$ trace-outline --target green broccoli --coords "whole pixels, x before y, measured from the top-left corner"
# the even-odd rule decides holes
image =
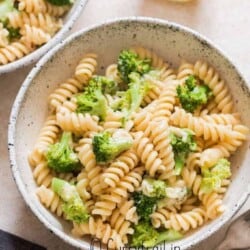
[[[80,166],[79,160],[76,153],[75,154],[71,146],[72,142],[72,134],[69,132],[64,132],[62,135],[60,142],[54,144],[49,146],[46,156],[48,162],[48,166],[57,172],[70,172],[79,170]]]
[[[130,117],[133,112],[137,111],[141,104],[144,97],[150,88],[148,81],[143,78],[137,73],[132,73],[129,75],[129,79],[130,83],[128,85],[129,87],[127,91],[119,92],[120,97],[121,97],[119,101],[116,103],[116,107],[113,107],[114,110],[118,110],[123,112],[124,116],[124,120],[126,120]]]
[[[84,93],[82,93],[76,96],[77,106],[76,112],[79,113],[88,113],[92,115],[96,115],[100,117],[101,120],[104,120],[107,114],[108,107],[106,98],[105,97],[102,92],[99,88],[94,88],[90,85],[91,86],[88,86]]]
[[[105,77],[101,76],[94,76],[89,82],[89,83],[84,92],[76,96],[77,103],[77,107],[76,111],[80,113],[90,113],[90,114],[99,116],[102,120],[104,120],[106,116],[108,108],[107,101],[104,95],[105,94],[115,94],[117,90],[117,84],[113,81]]]
[[[190,152],[192,152],[196,150],[197,145],[194,140],[194,132],[188,129],[182,129],[182,135],[180,136],[175,135],[177,134],[171,133],[170,132],[171,144],[173,148],[175,163],[175,169],[176,175],[180,175],[181,172],[183,168],[185,161],[185,160]]]
[[[20,28],[6,27],[6,29],[7,29],[9,33],[8,37],[10,41],[15,40],[13,39],[17,39],[21,37],[20,30]]]
[[[150,220],[150,216],[153,212],[155,208],[158,198],[156,197],[149,197],[145,195],[141,192],[134,192],[132,195],[134,202],[135,202],[136,210],[141,220],[145,221],[149,221]]]
[[[104,76],[95,76],[90,80],[89,84],[92,85],[96,86],[96,87],[101,89],[103,94],[108,94],[115,95],[118,90],[118,84],[114,81]]]
[[[230,162],[226,159],[223,158],[219,160],[218,161],[212,168],[208,169],[209,168],[202,168],[202,177],[203,175],[201,186],[201,190],[205,193],[210,193],[210,192],[218,190],[221,186],[221,183],[223,179],[226,179],[230,177],[231,175]]]
[[[59,6],[70,5],[74,3],[76,1],[74,0],[47,0],[48,2],[54,5]]]
[[[141,185],[142,189],[142,193],[147,196],[150,197],[162,198],[166,197],[166,190],[167,186],[165,182],[161,180],[157,180],[149,178],[144,178]]]
[[[93,150],[96,158],[96,161],[100,163],[107,162],[113,159],[118,156],[118,155],[124,151],[129,149],[132,146],[133,142],[132,138],[122,138],[124,137],[117,138],[113,138],[109,132],[105,131],[94,136],[92,142],[93,146]]]
[[[119,74],[122,80],[126,83],[128,83],[130,79],[129,78],[130,73],[135,72],[141,75],[142,75],[150,71],[151,69],[151,60],[147,59],[140,59],[138,55],[135,53],[131,51],[127,50],[123,50],[119,55],[118,62],[118,68]]]
[[[159,232],[155,229],[147,222],[139,222],[139,224],[135,226],[135,231],[132,237],[131,244],[134,247],[153,247],[158,244],[165,241],[167,242],[181,239],[183,236],[181,233],[172,229],[166,231],[160,232]]]
[[[191,190],[186,187],[167,187],[166,190],[166,197],[162,199],[160,199],[157,203],[157,207],[160,209],[164,207],[170,207],[174,205],[181,205],[186,200],[189,195],[190,197],[190,192]]]
[[[182,107],[187,111],[192,113],[200,106],[207,103],[210,98],[213,94],[209,87],[208,86],[204,84],[202,85],[198,85],[198,80],[192,75],[186,79],[186,80],[184,85],[182,86],[179,85],[177,88],[177,94],[181,103]]]
[[[73,221],[77,223],[80,223],[88,221],[89,215],[86,207],[80,197],[77,191],[75,186],[70,184],[68,182],[58,178],[53,178],[52,181],[52,188],[55,193],[58,194],[63,201],[62,209],[66,216],[66,219]]]
[[[7,19],[7,15],[14,10],[14,4],[13,2],[15,1],[9,0],[4,0],[0,1],[0,20],[1,22],[5,22]]]

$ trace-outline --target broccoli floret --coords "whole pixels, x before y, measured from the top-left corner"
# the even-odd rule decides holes
[[[85,90],[82,94],[77,95],[76,99],[77,101],[77,107],[76,111],[80,113],[90,113],[90,114],[99,116],[102,120],[104,120],[106,116],[108,108],[107,101],[104,95],[105,94],[115,94],[115,93],[117,89],[117,84],[113,81],[105,77],[99,76],[95,76],[97,77],[94,77],[90,80],[88,85]]]
[[[131,51],[127,50],[123,50],[120,54],[118,60],[118,68],[119,74],[122,80],[126,83],[130,82],[129,81],[129,77],[130,73],[135,72],[141,75],[142,75],[150,71],[151,69],[151,60],[147,59],[141,60],[137,54]]]
[[[17,39],[21,37],[20,30],[20,28],[6,27],[6,28],[8,31],[9,32],[8,37],[10,41],[11,41],[15,39]]]
[[[48,2],[52,4],[57,6],[70,5],[74,3],[76,1],[72,0],[47,0]]]
[[[89,86],[85,92],[81,94],[77,95],[76,99],[77,103],[77,107],[76,112],[81,113],[88,113],[92,115],[96,115],[100,117],[101,120],[104,120],[107,114],[108,107],[107,105],[107,101],[105,97],[102,93],[100,89],[95,89],[90,86]]]
[[[132,146],[133,142],[132,138],[125,137],[116,138],[112,137],[110,133],[107,131],[105,131],[94,136],[92,142],[93,146],[93,150],[96,158],[96,161],[100,163],[104,162],[108,162],[116,157],[121,153],[126,150],[127,150]]]
[[[134,192],[132,195],[134,202],[135,202],[136,210],[141,220],[148,221],[150,220],[150,216],[153,212],[157,202],[158,198],[154,197],[149,197],[145,195],[141,192]]]
[[[230,177],[231,175],[230,162],[226,159],[223,158],[219,160],[218,161],[215,166],[211,169],[211,174],[214,175],[218,176],[221,179],[226,179]]]
[[[150,197],[162,198],[166,196],[166,190],[167,186],[165,182],[161,180],[157,180],[149,178],[144,178],[141,185],[142,189],[142,193],[147,196]]]
[[[179,175],[180,174],[182,170],[186,159],[189,153],[195,151],[197,146],[197,145],[194,140],[194,132],[188,129],[182,129],[182,134],[183,135],[179,136],[173,133],[170,133],[171,143],[172,147],[173,147],[175,163],[175,169],[176,175]]]
[[[115,110],[118,110],[123,112],[125,122],[130,117],[133,112],[137,111],[141,104],[144,97],[150,88],[149,82],[143,78],[137,73],[132,73],[129,75],[130,83],[127,85],[129,86],[128,90],[123,92],[118,92],[121,97],[119,101],[116,105]]]
[[[13,2],[15,1],[9,0],[4,0],[0,1],[0,20],[1,22],[5,22],[7,19],[7,15],[14,10],[14,6]]]
[[[225,179],[229,178],[231,175],[230,162],[227,160],[223,158],[219,160],[218,161],[213,167],[209,169],[205,168],[202,168],[202,176],[203,176],[201,184],[201,190],[205,193],[210,193],[210,192],[218,190],[221,186],[222,180]]]
[[[184,187],[167,187],[166,190],[166,198],[160,199],[157,203],[157,207],[160,208],[167,207],[171,207],[174,205],[180,205],[186,200],[189,195],[189,191],[188,188]]]
[[[168,229],[170,230],[164,231],[159,233],[156,244],[158,244],[165,241],[166,242],[170,242],[178,240],[184,237],[183,236],[180,232],[179,232],[173,229]]]
[[[90,80],[89,85],[93,85],[92,84],[98,88],[100,88],[101,89],[103,94],[108,94],[115,95],[118,90],[118,84],[114,81],[104,76],[95,76]]]
[[[147,222],[142,221],[142,222],[135,226],[135,230],[133,235],[131,245],[135,247],[143,247],[141,246],[147,247],[151,247],[155,245],[158,237],[158,232]]]
[[[76,153],[75,154],[71,146],[72,142],[72,134],[69,132],[64,132],[62,135],[60,142],[54,144],[49,146],[46,156],[48,162],[48,166],[57,172],[71,172],[79,170],[80,166],[79,160]]]
[[[197,79],[192,75],[186,79],[184,86],[178,86],[177,89],[177,94],[181,103],[182,107],[187,111],[192,113],[200,106],[207,103],[210,97],[213,95],[212,92],[208,86],[203,84],[204,85],[198,85],[197,83]]]
[[[180,239],[184,236],[183,235],[177,231],[171,229],[166,231],[160,232],[159,232],[155,229],[147,222],[140,222],[139,224],[135,226],[135,231],[132,237],[132,240],[131,245],[134,247],[153,247],[158,244],[162,242],[167,241],[165,242],[174,241]]]
[[[53,178],[52,181],[52,188],[54,192],[58,194],[63,201],[62,209],[66,216],[66,219],[73,221],[77,223],[80,223],[88,221],[89,215],[86,207],[80,197],[77,191],[75,186],[70,184],[68,182],[58,178]]]

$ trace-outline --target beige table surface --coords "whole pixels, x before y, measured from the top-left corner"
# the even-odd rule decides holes
[[[198,31],[212,40],[228,54],[234,61],[248,81],[250,83],[250,0],[199,0],[186,4],[179,4],[171,3],[166,0],[89,0],[86,8],[78,21],[73,28],[72,32],[88,26],[105,20],[109,18],[135,15],[138,16],[149,16],[161,18],[177,22],[192,28]],[[66,244],[47,230],[30,211],[25,205],[18,191],[12,178],[8,160],[7,143],[7,126],[11,107],[19,88],[30,69],[30,67],[8,75],[9,76],[0,76],[0,228],[40,244],[51,250],[57,249],[68,250],[74,249]],[[195,250],[213,250],[216,243],[222,239],[224,234],[225,228],[205,242],[198,246]],[[250,208],[250,201],[245,204],[239,214]]]

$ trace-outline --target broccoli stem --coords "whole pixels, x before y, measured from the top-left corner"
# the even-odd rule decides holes
[[[79,197],[78,193],[77,192],[72,185],[71,185],[67,182],[61,179],[57,178],[53,178],[52,181],[52,189],[66,202],[68,202],[74,199],[78,199]]]
[[[58,178],[53,178],[52,181],[52,188],[54,192],[58,194],[63,201],[62,208],[63,211],[66,217],[66,219],[79,223],[86,222],[89,218],[89,214],[86,206],[85,206],[78,193],[75,186],[72,185],[66,181],[63,180]]]
[[[159,244],[160,243],[165,241],[168,242],[175,241],[180,239],[184,236],[181,233],[175,230],[171,229],[168,230],[163,232],[160,232],[157,238],[155,245]]]

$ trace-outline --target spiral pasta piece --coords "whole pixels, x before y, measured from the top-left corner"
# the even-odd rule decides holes
[[[155,149],[158,153],[158,157],[162,160],[162,164],[165,166],[165,170],[163,174],[160,177],[160,179],[168,179],[170,175],[174,175],[173,171],[175,165],[173,149],[172,149],[170,137],[170,133],[168,125],[166,118],[165,120],[159,121],[158,122],[152,121],[149,125],[151,132],[149,136],[150,141],[152,142],[155,148]]]
[[[20,31],[20,32],[22,36],[21,41],[28,44],[41,45],[47,42],[51,39],[51,35],[47,33],[41,29],[36,27],[33,27],[27,24],[25,24],[23,28]]]
[[[36,165],[44,159],[44,155],[50,145],[55,143],[58,137],[59,137],[60,129],[58,125],[54,115],[50,115],[47,119],[42,128],[40,132],[37,140],[31,153],[29,154],[28,159],[30,165],[34,167]]]
[[[49,104],[52,109],[56,109],[64,103],[65,101],[70,99],[73,95],[78,93],[82,88],[83,87],[81,83],[77,80],[74,78],[69,78],[64,82],[60,84],[58,88],[57,87],[51,95],[50,93],[49,100]]]
[[[229,89],[223,80],[221,80],[219,75],[213,67],[209,66],[206,62],[198,61],[194,64],[194,73],[202,80],[206,83],[213,92],[215,101],[218,105],[219,111],[220,109],[222,113],[232,113],[234,104],[233,105],[233,100]]]
[[[183,61],[179,67],[178,69],[177,78],[179,81],[182,86],[190,75],[194,75],[194,68],[193,64],[191,64],[187,62]]]
[[[89,181],[86,171],[82,170],[78,175],[77,178],[77,182],[76,187],[79,194],[81,198],[85,201],[91,198],[91,194],[89,190]]]
[[[128,150],[123,153],[113,162],[110,165],[104,172],[102,175],[102,180],[107,186],[112,187],[114,188],[125,175],[131,170],[136,167],[139,161],[139,159],[137,155],[134,150]]]
[[[230,138],[233,134],[233,133],[232,129],[228,126],[218,124],[210,123],[205,120],[204,119],[199,117],[195,117],[190,113],[188,113],[184,110],[177,107],[175,107],[175,112],[171,115],[170,122],[174,125],[179,126],[182,128],[188,128],[194,131],[197,137],[198,136],[202,136],[206,140],[219,141],[224,141]]]
[[[58,20],[47,13],[41,13],[33,14],[35,13],[18,12],[14,11],[10,13],[9,12],[8,17],[9,25],[14,28],[21,28],[25,26],[23,25],[28,25],[32,27],[36,27],[41,29],[50,34],[51,35],[55,34],[62,26],[62,20],[60,19]]]
[[[190,153],[187,158],[186,163],[187,168],[190,170],[196,170],[200,168],[200,166],[202,166],[200,159],[201,155],[201,153],[199,152],[192,152],[194,153]]]
[[[200,157],[201,165],[209,167],[214,165],[220,158],[226,158],[236,151],[238,147],[240,147],[247,138],[248,133],[249,135],[249,130],[246,126],[242,125],[235,125],[233,128],[233,134],[231,138],[224,142],[221,142],[206,149],[202,152]]]
[[[155,68],[160,71],[160,78],[163,82],[167,82],[169,80],[175,79],[176,77],[173,70],[171,68],[170,70],[169,64],[164,61],[163,58],[159,57],[157,54],[152,51],[142,47],[134,47],[130,50],[134,52],[142,59],[150,59],[152,64],[152,67]]]
[[[97,165],[87,173],[88,175],[90,189],[93,195],[99,195],[103,192],[104,188],[101,182],[101,177],[103,172],[103,168],[102,167]]]
[[[138,133],[134,133],[134,139],[135,139],[134,143],[134,147],[137,154],[141,159],[141,162],[146,165],[145,166],[146,170],[152,178],[155,176],[157,172],[163,172],[167,169],[166,168],[163,164],[161,159],[159,157],[158,152],[154,150],[154,146],[147,137],[144,137],[143,132],[136,132]]]
[[[211,100],[209,100],[205,107],[206,108],[199,111],[200,112],[195,112],[196,114],[197,117],[198,115],[201,116],[211,114],[216,114],[220,113],[220,109],[219,109],[217,104],[214,100],[214,98],[211,98]]]
[[[235,125],[240,123],[239,115],[238,113],[232,114],[225,114],[221,113],[223,114],[216,114],[206,115],[202,115],[202,119],[203,119],[208,122],[211,123],[225,125]]]
[[[186,167],[184,167],[181,174],[183,179],[185,182],[188,188],[192,190],[193,194],[197,196],[201,201],[202,199],[202,198],[204,194],[205,193],[200,190],[202,180],[202,176],[197,174],[198,173],[194,170],[190,170]]]
[[[9,44],[9,40],[8,37],[9,33],[7,29],[4,28],[2,23],[0,23],[0,48],[3,47],[7,46]]]
[[[150,88],[144,97],[142,102],[142,106],[146,106],[147,105],[158,98],[160,95],[162,90],[164,89],[165,85],[164,83],[158,80],[151,78],[146,78],[146,79],[149,83]]]
[[[40,200],[42,204],[44,204],[46,208],[47,208],[52,212],[56,214],[57,216],[61,217],[63,216],[62,203],[59,196],[52,190],[42,185],[41,187],[37,188],[36,193]]]
[[[194,229],[201,226],[202,225],[206,222],[207,218],[206,210],[204,208],[200,207],[201,208],[195,208],[190,211],[181,213],[179,214],[171,213],[169,219],[164,223],[164,227],[167,228],[171,228],[177,231],[189,231],[190,229]]]
[[[33,169],[33,176],[36,181],[36,182],[38,185],[38,186],[42,185],[46,187],[49,187],[51,184],[53,176],[52,173],[51,169],[48,166],[46,161],[40,161]]]
[[[61,128],[65,131],[69,131],[77,133],[83,133],[89,131],[99,131],[102,129],[101,128],[98,124],[98,117],[92,116],[87,113],[87,114],[78,113],[70,112],[67,108],[63,107],[60,107],[56,115],[57,122]]]
[[[221,195],[220,195],[215,192],[211,192],[213,193],[205,194],[202,200],[203,205],[204,205],[206,210],[206,214],[209,219],[214,219],[219,215],[225,211],[225,207],[222,203],[222,199]]]
[[[156,120],[169,119],[174,108],[174,105],[176,101],[176,97],[177,93],[176,92],[176,88],[179,82],[175,80],[171,80],[173,81],[169,81],[168,83],[162,91],[162,92],[159,97],[155,102],[155,109],[153,113],[153,117],[152,119]]]
[[[118,233],[122,239],[123,243],[128,243],[128,240],[127,235],[131,235],[134,233],[134,229],[131,226],[131,222],[127,221],[124,215],[120,213],[120,212],[119,208],[116,208],[113,212],[110,218],[110,223],[111,227],[115,229]]]
[[[181,209],[182,212],[187,212],[197,207],[197,204],[199,207],[200,203],[197,197],[195,196],[191,196],[188,198],[183,203]]]
[[[119,211],[124,217],[125,215],[125,219],[133,223],[137,224],[139,219],[137,214],[135,205],[133,200],[127,200],[125,199],[124,201],[119,204],[118,205]]]
[[[159,210],[159,208],[154,212],[152,213],[150,217],[151,217],[151,222],[154,228],[160,228],[162,226],[166,227],[167,226],[169,225],[167,223],[170,217],[171,211],[167,210],[169,209],[164,208],[160,208]],[[165,225],[166,223],[166,226]]]
[[[26,55],[33,51],[34,48],[27,44],[25,44],[22,42],[13,42],[6,46],[7,47],[0,48],[0,66],[1,64],[3,65],[21,58]]]
[[[108,78],[117,82],[121,82],[121,80],[119,76],[117,65],[118,64],[112,64],[108,66],[105,72],[105,76]]]
[[[106,192],[100,196],[100,200],[98,200],[95,204],[95,208],[93,209],[92,214],[96,215],[100,215],[104,219],[111,215],[116,206],[121,203],[124,198],[127,199],[128,197],[128,192],[132,193],[133,192],[134,192],[136,188],[138,188],[142,180],[142,174],[144,170],[144,167],[138,167],[133,169],[130,172],[122,178],[115,188],[111,188],[106,191],[108,192]]]
[[[103,190],[104,186],[100,183],[103,170],[101,166],[96,165],[95,155],[94,154],[92,144],[92,139],[88,138],[84,138],[79,141],[79,145],[77,146],[76,151],[78,152],[79,158],[81,162],[85,168],[84,168],[79,176],[77,184],[77,189],[81,191],[80,192],[82,196],[88,198],[88,196],[89,192],[90,192],[95,195],[96,195],[100,194]]]
[[[80,161],[85,168],[85,171],[88,172],[93,169],[96,165],[96,161],[95,156],[93,150],[92,143],[92,139],[90,138],[83,138],[81,139],[80,139],[77,147],[76,148],[76,152],[77,150]]]
[[[133,119],[134,125],[134,127],[136,131],[140,131],[144,133],[145,136],[148,136],[150,132],[149,128],[148,130],[148,124],[151,122],[153,114],[144,108],[142,111],[134,115],[134,121]]]
[[[56,177],[64,180],[71,183],[71,184],[75,184],[77,180],[77,179],[74,175],[73,173],[55,173],[55,175]]]
[[[75,78],[79,81],[85,86],[93,75],[96,69],[97,65],[97,59],[96,61],[97,56],[96,54],[90,53],[85,55],[84,56],[80,61],[77,66],[75,70]]]
[[[109,110],[105,119],[105,122],[103,124],[103,128],[105,131],[109,131],[111,133],[115,132],[118,128],[121,128],[123,124],[122,125],[122,121],[123,115],[121,113],[110,111],[112,110]]]
[[[121,236],[113,229],[109,223],[105,223],[100,220],[102,219],[95,219],[92,217],[90,217],[88,222],[79,224],[75,223],[73,224],[74,226],[72,231],[73,235],[80,236],[86,235],[90,235],[94,236],[102,241],[102,243],[107,244],[108,249],[109,248],[113,248],[120,249],[118,248],[125,246],[122,242]]]
[[[33,13],[37,14],[42,13],[46,13],[53,16],[58,17],[62,16],[69,10],[69,6],[68,5],[62,6],[56,6],[51,4],[44,0],[18,0],[18,8],[20,11],[24,11],[28,13]]]

